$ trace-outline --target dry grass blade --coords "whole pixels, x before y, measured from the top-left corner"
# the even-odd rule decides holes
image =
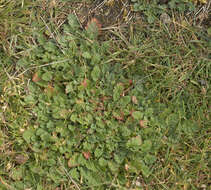
[[[59,162],[59,163],[61,166],[67,177],[68,177],[78,190],[80,190],[80,188],[78,184],[76,182],[69,174],[64,166],[61,161],[60,158],[58,158]]]
[[[1,183],[9,190],[16,190],[8,184],[0,177],[0,183]]]

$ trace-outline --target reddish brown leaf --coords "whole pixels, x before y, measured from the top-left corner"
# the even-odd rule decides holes
[[[83,157],[84,155],[85,159],[88,159],[86,160],[90,159],[91,155],[91,154],[88,150],[87,152],[83,152]]]
[[[87,24],[85,28],[87,30],[90,26],[90,25],[94,23],[97,27],[98,31],[99,34],[102,27],[102,24],[100,23],[98,19],[94,18],[92,18]]]
[[[87,79],[85,78],[81,84],[82,86],[86,88],[87,86]]]
[[[33,78],[32,76],[32,80],[33,82],[37,82],[41,80],[38,75],[38,73],[34,73]]]
[[[145,120],[141,120],[139,121],[140,127],[145,128],[146,128],[147,121]]]
[[[129,83],[131,86],[133,83],[133,82],[130,78]]]

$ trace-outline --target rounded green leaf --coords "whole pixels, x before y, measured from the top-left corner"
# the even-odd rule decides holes
[[[89,52],[83,52],[82,56],[86,59],[91,59],[92,56],[91,55]]]
[[[42,75],[42,79],[45,81],[51,81],[52,77],[52,73],[51,72],[47,72]]]
[[[134,118],[135,119],[139,120],[143,119],[144,114],[140,111],[136,111],[132,113],[132,115]]]
[[[95,82],[96,81],[99,79],[101,72],[99,66],[95,66],[91,73],[92,78]]]

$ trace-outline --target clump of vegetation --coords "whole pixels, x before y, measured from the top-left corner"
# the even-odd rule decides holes
[[[209,177],[209,161],[208,152],[210,144],[209,139],[210,114],[211,74],[210,59],[208,50],[210,46],[207,30],[194,27],[190,21],[183,19],[182,15],[176,17],[173,23],[170,17],[167,23],[156,21],[152,23],[138,17],[129,25],[127,33],[122,33],[121,27],[110,28],[112,39],[104,38],[99,38],[99,32],[103,33],[103,29],[96,21],[88,23],[88,27],[83,28],[76,14],[72,13],[67,16],[66,21],[60,26],[59,16],[63,18],[64,12],[58,13],[54,8],[50,18],[40,17],[41,21],[35,19],[38,28],[27,39],[31,38],[31,44],[18,40],[18,45],[24,45],[28,44],[30,48],[20,50],[16,48],[13,54],[8,55],[2,50],[0,54],[1,58],[0,109],[0,158],[2,162],[0,169],[1,174],[0,185],[2,189],[117,189],[195,189],[208,187]],[[52,17],[59,22],[53,25]]]

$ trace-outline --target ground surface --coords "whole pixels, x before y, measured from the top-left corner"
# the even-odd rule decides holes
[[[99,1],[65,1],[59,0],[47,1],[43,0],[7,1],[1,0],[0,5],[0,159],[0,189],[28,190],[111,189],[157,189],[184,190],[195,189],[208,190],[210,185],[210,166],[211,86],[211,54],[210,1],[204,4],[199,3],[194,7],[191,3],[178,0],[160,1],[119,0]]]

